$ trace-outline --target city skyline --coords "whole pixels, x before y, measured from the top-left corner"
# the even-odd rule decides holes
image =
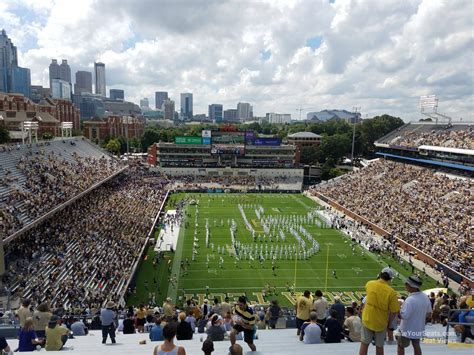
[[[154,92],[158,90],[168,91],[170,98],[178,102],[180,93],[189,92],[194,94],[194,113],[208,112],[208,104],[221,103],[226,110],[240,102],[251,102],[257,117],[269,112],[291,113],[296,120],[302,107],[302,119],[309,112],[335,108],[351,110],[353,106],[360,106],[363,117],[386,113],[408,120],[419,120],[418,100],[420,95],[437,94],[440,99],[439,110],[458,119],[473,120],[472,21],[470,17],[474,5],[469,1],[441,3],[434,1],[375,1],[353,2],[338,0],[252,2],[252,6],[242,7],[236,1],[199,3],[190,2],[166,3],[164,12],[158,13],[155,2],[144,0],[136,7],[134,2],[126,0],[113,3],[109,0],[75,2],[7,0],[0,5],[0,21],[17,48],[21,66],[31,69],[31,84],[48,86],[48,67],[52,58],[67,59],[73,73],[80,70],[93,72],[94,62],[104,62],[107,67],[107,89],[124,89],[130,101],[137,103],[144,97],[150,97],[150,106],[154,107]],[[207,14],[212,14],[216,21],[208,24]],[[236,24],[228,28],[229,21]],[[179,47],[175,43],[187,43]]]

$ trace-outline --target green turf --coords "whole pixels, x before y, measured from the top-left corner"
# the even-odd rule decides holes
[[[205,297],[207,285],[211,295],[229,295],[233,297],[245,293],[253,302],[258,300],[256,293],[262,292],[265,286],[276,287],[277,295],[271,295],[285,305],[290,305],[289,299],[281,293],[287,291],[287,284],[296,283],[295,291],[300,292],[306,289],[313,291],[317,289],[330,292],[340,292],[363,291],[366,282],[376,277],[382,267],[390,265],[402,275],[407,276],[411,273],[411,269],[402,267],[389,257],[374,255],[357,246],[353,256],[351,241],[336,229],[320,228],[313,224],[305,224],[304,227],[313,235],[320,245],[320,251],[306,260],[277,260],[276,276],[271,269],[271,259],[267,259],[262,266],[256,261],[240,260],[236,265],[234,257],[229,256],[231,236],[227,221],[233,219],[238,224],[236,239],[245,244],[268,245],[269,251],[272,245],[292,245],[297,242],[289,232],[285,232],[286,237],[285,242],[268,242],[255,243],[250,233],[246,228],[237,204],[250,204],[263,206],[266,215],[305,215],[310,211],[320,207],[314,201],[300,194],[217,194],[177,193],[170,197],[167,208],[171,208],[183,198],[193,199],[199,202],[198,208],[199,212],[197,232],[199,249],[196,260],[192,261],[192,250],[194,235],[196,206],[188,205],[186,209],[188,228],[181,228],[177,249],[173,259],[172,275],[178,279],[178,287],[170,287],[167,294],[177,300],[181,295]],[[146,299],[149,291],[143,288],[144,279],[152,280],[157,273],[162,282],[170,276],[164,262],[154,270],[149,260],[150,266],[145,261],[139,271],[137,289],[137,297],[128,299],[128,304],[133,301]],[[247,218],[257,231],[261,227],[253,208],[245,208]],[[209,241],[215,244],[214,252],[205,246],[205,231],[206,217],[209,221],[211,237]],[[217,246],[226,246],[223,268],[219,268]],[[190,263],[185,273],[181,272],[180,260],[190,259]],[[394,288],[400,291],[404,290],[402,278],[393,281]],[[436,287],[434,280],[425,280],[424,288]],[[162,287],[163,294],[159,298],[159,303],[167,295]],[[210,258],[209,269],[206,262],[208,254]],[[332,276],[333,269],[338,278]]]

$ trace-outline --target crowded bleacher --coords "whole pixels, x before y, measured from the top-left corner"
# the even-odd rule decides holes
[[[130,171],[125,175],[98,188],[92,193],[59,213],[52,219],[6,245],[6,253],[8,261],[8,271],[4,278],[12,293],[32,298],[38,304],[48,299],[52,306],[63,305],[82,308],[100,306],[105,297],[118,300],[130,275],[131,269],[138,257],[142,245],[165,194],[163,187],[166,180],[154,179],[146,179],[146,173],[137,168]]]
[[[424,145],[443,147],[448,148],[473,149],[474,145],[474,125],[459,124],[451,125],[441,124],[437,125],[433,124],[418,124],[408,123],[378,140],[377,143],[388,144],[389,146],[408,147],[415,148]]]
[[[433,169],[386,160],[379,160],[358,172],[348,174],[334,182],[317,186],[315,190],[332,199],[344,207],[365,218],[451,267],[467,276],[473,277],[473,231],[472,215],[468,212],[474,210],[474,184],[472,179],[456,177],[437,172]]]
[[[5,236],[10,235],[62,203],[118,171],[120,166],[116,160],[111,158],[105,153],[84,140],[77,139],[64,141],[60,140],[32,145],[12,145],[2,146],[0,152],[0,228]]]

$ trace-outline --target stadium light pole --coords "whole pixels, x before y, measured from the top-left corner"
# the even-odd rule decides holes
[[[353,132],[352,141],[351,160],[351,165],[354,166],[354,156],[355,138],[355,130],[357,119],[357,114],[360,110],[360,107],[354,106],[353,107],[354,119],[353,126]]]

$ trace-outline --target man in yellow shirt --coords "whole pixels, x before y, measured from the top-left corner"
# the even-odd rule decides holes
[[[310,314],[312,306],[312,299],[310,290],[305,290],[303,295],[297,298],[295,307],[296,311],[296,317],[297,335],[300,335],[302,325],[306,322],[310,322]]]
[[[62,349],[68,338],[70,331],[65,327],[60,326],[60,318],[54,315],[51,318],[51,319],[46,328],[46,343],[45,347],[46,351],[59,351]]]
[[[359,355],[367,355],[369,344],[375,339],[376,355],[383,355],[384,351],[383,349],[387,327],[400,310],[397,292],[389,285],[394,276],[394,272],[391,268],[387,267],[381,271],[378,279],[367,282],[366,287],[366,294],[362,316],[361,344],[360,348]]]

